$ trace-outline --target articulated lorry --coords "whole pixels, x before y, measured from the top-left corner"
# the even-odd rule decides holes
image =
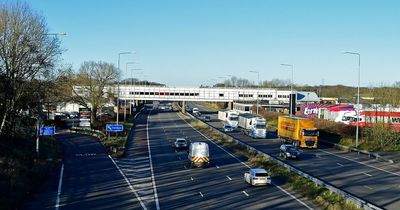
[[[218,119],[222,121],[224,121],[228,124],[232,126],[232,128],[237,128],[238,126],[238,113],[236,111],[228,110],[221,110],[219,111],[218,112]]]
[[[306,148],[317,148],[319,131],[315,127],[313,122],[311,119],[294,116],[291,117],[287,116],[278,116],[278,131],[277,133],[279,138],[281,138],[284,143],[290,143],[297,147]]]
[[[243,113],[245,114],[240,114],[239,117],[238,126],[243,129],[242,130],[245,134],[253,138],[266,138],[266,121],[264,118],[247,113]]]

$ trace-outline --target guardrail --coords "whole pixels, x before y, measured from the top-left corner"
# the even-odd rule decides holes
[[[363,154],[367,155],[371,158],[372,157],[376,159],[391,163],[394,163],[394,161],[383,157],[380,155],[376,153],[371,152],[364,150],[362,150],[355,148],[343,145],[330,142],[329,142],[325,140],[320,139],[318,140],[324,144],[327,144],[333,146],[337,148],[343,149],[352,152],[356,152],[359,154]]]
[[[87,128],[77,127],[73,127],[69,129],[71,130],[70,131],[77,133],[85,134],[94,136],[100,139],[107,138],[107,135],[104,133],[98,130]]]
[[[192,118],[196,120],[227,138],[230,139],[240,145],[244,146],[249,150],[258,154],[262,155],[267,158],[291,171],[296,173],[325,188],[332,192],[334,192],[345,198],[349,201],[355,204],[359,207],[368,210],[382,210],[384,209],[370,202],[368,202],[352,194],[341,189],[337,188],[332,185],[305,172],[304,172],[297,168],[274,157],[255,148],[240,140],[233,137],[222,132],[218,129],[200,120],[194,116],[187,112],[186,114]]]

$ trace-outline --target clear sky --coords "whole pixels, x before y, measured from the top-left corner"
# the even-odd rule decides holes
[[[352,51],[361,53],[361,86],[378,86],[400,81],[400,1],[394,0],[337,0],[333,1],[309,0],[131,0],[27,0],[31,7],[46,18],[51,32],[65,32],[69,35],[62,38],[62,46],[68,50],[63,55],[63,62],[70,64],[77,70],[83,61],[103,61],[118,64],[118,52],[137,51],[135,55],[121,55],[121,71],[125,72],[126,62],[138,62],[128,68],[144,69],[139,78],[158,82],[177,87],[192,87],[219,82],[232,75],[253,81],[257,80],[257,75],[248,71],[259,71],[261,80],[270,80],[274,78],[288,80],[291,76],[289,68],[279,65],[285,63],[294,64],[294,82],[298,84],[320,85],[323,80],[326,85],[344,84],[343,85],[357,86],[357,56],[343,54],[344,51]]]

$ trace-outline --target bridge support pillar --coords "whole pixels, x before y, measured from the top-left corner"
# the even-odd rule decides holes
[[[184,101],[182,101],[182,110],[181,108],[182,112],[182,113],[186,114],[186,102]]]
[[[228,102],[228,107],[226,107],[230,110],[234,109],[233,108],[233,102]]]

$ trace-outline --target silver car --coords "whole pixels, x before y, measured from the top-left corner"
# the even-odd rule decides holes
[[[252,186],[265,185],[271,184],[271,178],[266,170],[261,168],[253,168],[255,169],[250,169],[250,170],[245,172],[244,175],[244,181],[252,185]]]
[[[183,138],[177,138],[174,143],[175,150],[176,149],[186,149],[188,147],[187,140]]]

